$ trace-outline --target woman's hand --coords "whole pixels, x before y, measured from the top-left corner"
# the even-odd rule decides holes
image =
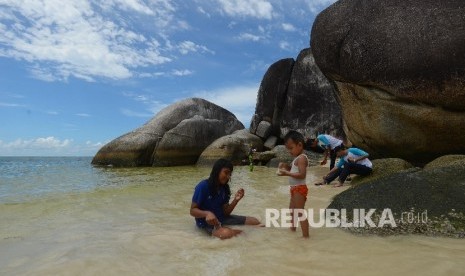
[[[236,192],[235,197],[234,199],[238,201],[240,200],[244,197],[245,193],[244,189],[240,188],[242,189],[240,189]]]
[[[217,218],[212,212],[208,212],[207,216],[205,218],[206,222],[210,225],[214,225],[215,226],[219,224],[219,222]]]
[[[323,159],[320,163],[320,165],[324,165],[327,164],[327,159]]]

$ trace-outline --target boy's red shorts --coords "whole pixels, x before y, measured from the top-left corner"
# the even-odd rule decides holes
[[[306,200],[307,198],[308,193],[308,189],[307,185],[304,184],[300,185],[290,186],[290,193],[292,197],[295,194],[293,193],[298,193],[302,195]]]

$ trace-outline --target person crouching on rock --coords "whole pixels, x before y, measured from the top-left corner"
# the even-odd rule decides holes
[[[336,166],[324,177],[322,183],[317,183],[314,185],[319,185],[328,184],[337,178],[339,183],[333,187],[342,187],[347,177],[351,174],[355,174],[364,176],[372,173],[372,162],[368,158],[369,154],[362,150],[357,148],[345,148],[343,147],[338,149],[337,153],[337,157],[340,157],[340,160]]]
[[[317,136],[317,138],[310,141],[310,147],[311,149],[315,149],[319,146],[325,150],[324,154],[324,158],[321,162],[320,165],[325,165],[327,162],[328,155],[330,158],[330,170],[334,169],[336,158],[336,154],[339,149],[344,147],[343,141],[330,135],[325,134],[321,134]]]
[[[230,161],[223,159],[219,159],[214,164],[209,178],[200,182],[195,188],[192,200],[190,211],[191,216],[195,217],[196,225],[200,228],[205,230],[208,234],[221,239],[227,239],[233,237],[242,232],[241,230],[233,229],[226,227],[222,225],[259,225],[260,223],[256,218],[231,214],[237,204],[245,195],[244,189],[239,189],[236,193],[232,201],[230,202],[231,193],[230,188],[228,183],[231,177],[233,166]]]

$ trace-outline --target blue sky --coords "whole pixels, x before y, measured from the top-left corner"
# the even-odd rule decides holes
[[[105,143],[145,123],[161,109],[181,99],[192,97],[202,97],[228,109],[247,127],[255,107],[257,91],[262,77],[269,65],[282,58],[296,57],[300,50],[309,46],[309,32],[316,15],[335,1],[331,0],[103,0],[96,1],[77,0],[0,0],[0,156],[29,156],[33,155],[54,156],[92,156]]]

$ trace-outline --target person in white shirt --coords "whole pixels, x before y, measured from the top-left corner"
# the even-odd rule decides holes
[[[342,147],[344,147],[343,142],[343,141],[330,135],[326,134],[321,134],[317,136],[317,138],[312,141],[310,147],[315,149],[318,145],[319,146],[325,150],[325,154],[323,159],[320,164],[324,166],[327,162],[328,155],[330,158],[330,170],[334,169],[336,158],[336,152]]]
[[[337,152],[337,156],[340,157],[340,160],[336,166],[330,171],[328,175],[323,178],[323,183],[317,183],[314,185],[319,185],[328,184],[337,178],[338,178],[339,183],[333,187],[339,187],[343,185],[347,177],[351,174],[363,175],[368,175],[372,173],[372,162],[368,158],[369,154],[362,150],[357,148],[340,148]]]

